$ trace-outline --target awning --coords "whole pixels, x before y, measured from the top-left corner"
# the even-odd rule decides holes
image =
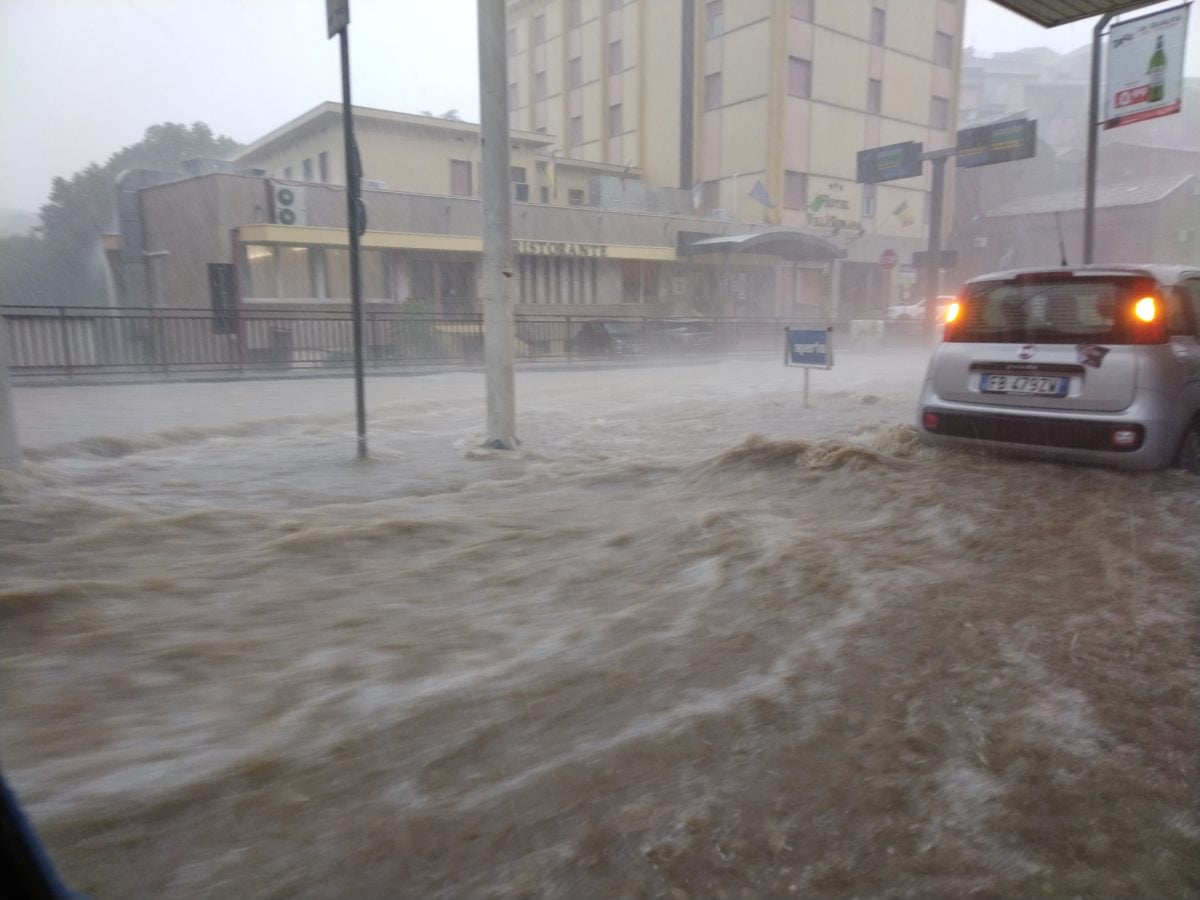
[[[689,256],[718,253],[741,253],[771,255],[792,261],[809,261],[824,262],[847,256],[846,251],[819,237],[798,231],[774,230],[747,234],[726,236],[702,239],[683,246],[679,250],[680,255]]]
[[[998,5],[1048,28],[1109,13],[1119,13],[1147,5],[1158,0],[992,0]]]

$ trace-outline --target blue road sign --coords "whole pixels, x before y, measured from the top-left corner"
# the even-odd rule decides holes
[[[785,354],[785,365],[798,366],[813,368],[832,368],[833,362],[832,328],[820,329],[797,329],[787,328],[785,332],[786,343]]]

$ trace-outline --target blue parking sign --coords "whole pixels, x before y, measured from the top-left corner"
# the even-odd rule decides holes
[[[785,365],[828,369],[833,367],[832,327],[822,330],[785,328]]]

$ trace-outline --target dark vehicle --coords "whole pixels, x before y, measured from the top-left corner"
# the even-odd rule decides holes
[[[575,337],[569,341],[570,352],[574,355],[585,356],[631,356],[644,355],[646,348],[646,325],[640,321],[624,321],[600,320],[584,322]]]

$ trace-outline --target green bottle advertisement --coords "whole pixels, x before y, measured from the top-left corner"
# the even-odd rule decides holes
[[[1163,47],[1163,37],[1158,35],[1155,49],[1150,58],[1148,73],[1150,80],[1148,102],[1153,103],[1162,101],[1164,97],[1164,85],[1166,65],[1166,57]]]

